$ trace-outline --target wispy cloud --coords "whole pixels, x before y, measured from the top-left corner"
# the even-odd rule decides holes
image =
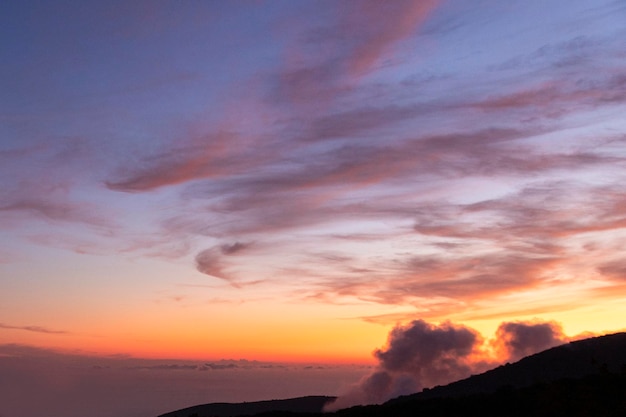
[[[622,260],[618,260],[616,261],[612,261],[598,266],[598,270],[602,275],[607,277],[612,280],[619,281],[626,281],[626,261]]]
[[[337,28],[337,35],[348,39],[350,50],[347,56],[347,67],[351,74],[358,75],[368,71],[395,43],[407,37],[415,32],[421,23],[423,23],[439,2],[435,0],[430,0],[417,3],[403,0],[392,3],[382,3],[375,1],[366,1],[358,3],[344,3],[336,5],[340,13],[340,24]]]
[[[287,46],[284,68],[271,78],[273,82],[271,99],[282,102],[287,102],[305,109],[319,109],[319,104],[323,103],[328,104],[353,90],[355,82],[361,77],[370,73],[378,66],[383,66],[385,57],[393,55],[393,49],[398,43],[419,31],[420,27],[437,6],[440,1],[430,0],[417,3],[403,0],[389,4],[366,0],[361,2],[348,2],[337,4],[316,5],[316,15],[323,18],[297,22],[307,29],[299,38],[297,43]]]
[[[46,327],[30,325],[24,326],[19,326],[11,325],[3,323],[0,323],[0,329],[13,330],[20,330],[24,331],[40,333],[49,334],[70,334],[69,332],[62,330],[58,330],[50,329]]]
[[[220,132],[195,139],[187,146],[172,149],[168,148],[157,154],[143,158],[138,167],[123,170],[119,179],[106,181],[106,186],[113,190],[135,192],[148,191],[165,186],[178,184],[199,179],[232,175],[244,169],[252,168],[249,164],[261,163],[260,155],[252,153],[251,149],[241,149],[242,145],[237,135],[227,132]]]

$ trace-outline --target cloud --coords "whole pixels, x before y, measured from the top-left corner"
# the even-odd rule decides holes
[[[564,335],[560,325],[555,322],[536,322],[507,322],[500,325],[497,330],[494,345],[502,361],[516,361],[522,358],[558,345],[566,343],[569,339]]]
[[[402,0],[390,3],[370,0],[356,2],[343,2],[336,5],[341,15],[340,21],[341,27],[337,28],[342,36],[348,35],[348,41],[350,49],[347,55],[347,66],[350,73],[356,75],[368,72],[376,62],[387,53],[394,44],[412,34],[427,18],[439,2],[432,0],[416,2],[409,0]]]
[[[417,88],[411,100],[393,100],[399,94],[392,85],[384,85],[384,94],[376,93],[376,105],[362,106],[360,96],[374,88],[368,84],[353,90],[339,73],[348,66],[356,72],[366,72],[399,41],[412,34],[437,6],[435,1],[419,2],[401,1],[391,4],[366,1],[341,3],[314,13],[302,31],[311,32],[308,37],[299,37],[294,48],[310,58],[275,70],[278,75],[273,103],[258,103],[277,123],[262,140],[255,140],[252,153],[248,147],[251,140],[244,134],[209,127],[208,132],[189,140],[183,133],[182,145],[174,147],[164,146],[161,151],[137,158],[104,183],[112,190],[140,192],[203,179],[222,179],[291,161],[306,143],[338,139],[361,140],[361,145],[350,150],[365,153],[373,142],[363,143],[363,139],[375,142],[384,128],[387,142],[396,145],[405,139],[402,132],[422,130],[421,125],[436,115],[445,114],[448,119],[462,119],[470,115],[476,119],[476,110],[487,113],[483,119],[488,127],[532,125],[534,134],[547,127],[538,120],[560,118],[580,111],[617,104],[624,101],[626,84],[618,69],[577,65],[575,73],[564,76],[546,63],[572,55],[611,56],[612,47],[600,51],[595,47],[603,42],[597,39],[587,42],[569,40],[562,45],[544,46],[536,57],[527,59],[533,63],[539,59],[544,77],[533,76],[534,83],[496,80],[489,90],[465,94],[441,95],[441,89],[449,89],[450,82],[457,82],[468,88],[473,82],[456,73],[454,80],[441,80],[436,95],[416,94],[424,89]],[[517,173],[542,171],[542,166],[552,167],[556,164],[572,167],[586,155],[534,155],[524,158],[514,149],[501,149],[492,156],[491,151],[468,139],[452,154],[450,147],[442,159],[428,151],[436,150],[427,142],[424,157],[414,162],[426,172],[433,168],[440,173],[443,169],[493,175],[517,168]],[[325,105],[312,111],[308,105],[304,111],[293,105],[282,108],[288,97],[301,97],[300,101],[317,102],[320,94],[330,89],[337,97],[324,101]],[[538,67],[538,63],[515,76],[524,79]],[[324,24],[315,23],[325,11],[334,18],[324,20]],[[414,141],[412,154],[424,150]],[[406,150],[396,146],[397,154],[402,156]],[[393,162],[393,152],[383,155]],[[372,152],[386,150],[379,144]],[[561,129],[557,124],[547,129]],[[482,158],[477,150],[486,151]],[[465,155],[460,160],[454,161],[458,155]],[[281,155],[276,155],[275,149],[281,149]],[[398,161],[410,162],[406,157]]]
[[[23,199],[19,199],[0,205],[0,212],[26,213],[34,216],[56,221],[78,222],[90,224],[103,224],[104,220],[99,216],[90,210],[89,204],[76,204],[68,202],[53,201],[52,199],[27,198]]]
[[[359,404],[380,403],[400,395],[410,394],[437,385],[443,385],[487,370],[507,361],[514,361],[557,345],[566,343],[569,339],[562,332],[560,325],[555,322],[534,321],[528,322],[505,322],[500,325],[493,340],[486,343],[478,332],[468,327],[447,322],[437,325],[420,320],[415,320],[404,326],[397,326],[391,330],[386,348],[375,350],[374,355],[378,362],[376,370],[366,376],[348,392],[341,396],[328,407],[329,411],[348,407]],[[495,351],[488,348],[495,347]]]
[[[184,370],[182,371],[195,370],[204,370],[202,366],[189,364],[158,364],[160,365],[139,366],[129,367],[126,369],[143,370],[150,370],[179,371]]]
[[[223,244],[202,251],[197,254],[195,258],[196,266],[197,270],[202,273],[208,275],[228,281],[233,285],[237,285],[235,278],[228,269],[228,264],[225,258],[239,255],[247,250],[253,244],[249,243],[235,242],[231,244]]]
[[[458,359],[467,357],[474,351],[479,339],[478,334],[468,328],[460,326],[454,326],[450,323],[444,323],[438,327],[420,320],[412,321],[408,326],[394,328],[390,333],[387,348],[375,350],[374,354],[383,369],[394,372],[401,371],[406,371],[417,376],[424,384],[437,383],[438,378],[447,379],[465,371]]]
[[[403,142],[386,144],[355,143],[324,151],[320,154],[294,158],[290,163],[234,177],[196,184],[186,190],[184,196],[190,199],[211,199],[210,211],[226,220],[212,225],[212,231],[201,225],[205,233],[218,234],[243,234],[307,226],[322,222],[337,221],[345,217],[353,217],[356,211],[362,217],[407,215],[410,209],[403,210],[399,203],[391,200],[370,200],[366,203],[353,204],[348,197],[367,187],[373,193],[382,193],[376,187],[386,185],[391,186],[411,178],[417,184],[436,178],[447,181],[474,176],[518,175],[537,175],[573,167],[580,169],[616,162],[616,158],[572,153],[568,155],[537,155],[529,148],[521,148],[513,143],[538,132],[509,129],[490,129],[473,132],[461,132],[408,139]],[[184,219],[184,223],[190,224],[190,219]]]
[[[9,325],[4,323],[0,323],[0,329],[16,330],[20,330],[39,333],[52,334],[70,334],[67,331],[50,329],[45,327],[39,326],[32,326],[34,325],[26,326],[19,326]]]
[[[196,267],[198,271],[204,274],[229,281],[232,279],[224,272],[224,267],[220,253],[216,248],[211,248],[200,252],[195,256]]]
[[[26,220],[38,219],[54,223],[76,223],[106,229],[114,228],[115,223],[99,205],[88,199],[76,198],[75,188],[85,176],[77,177],[74,170],[81,170],[94,163],[93,151],[89,150],[85,142],[75,139],[60,138],[54,147],[48,143],[1,151],[0,156],[0,175],[12,179],[3,186],[3,192],[0,196],[0,222],[7,218],[6,224],[19,224]]]
[[[236,135],[226,132],[220,132],[193,139],[188,145],[172,149],[166,149],[155,155],[143,158],[139,162],[139,166],[122,170],[119,179],[104,182],[108,188],[118,191],[135,192],[150,191],[161,187],[178,184],[199,179],[235,173],[240,166],[242,155],[238,152]]]
[[[216,195],[221,199],[208,206],[211,212],[224,221],[207,224],[205,214],[172,219],[169,226],[186,232],[244,241],[263,234],[276,238],[287,230],[323,229],[327,224],[358,220],[364,222],[396,222],[414,219],[415,241],[430,248],[426,257],[412,255],[410,250],[379,257],[376,262],[366,261],[357,253],[345,253],[343,261],[338,264],[342,271],[342,280],[320,278],[312,283],[311,292],[349,296],[387,304],[412,304],[423,295],[470,301],[539,287],[580,252],[566,238],[622,228],[626,223],[621,204],[623,194],[617,187],[564,180],[532,182],[496,197],[469,203],[422,199],[409,205],[401,191],[378,186],[394,183],[394,179],[414,176],[419,190],[420,178],[432,177],[441,170],[442,181],[471,173],[470,167],[489,173],[539,173],[573,168],[593,170],[597,165],[620,163],[612,156],[587,157],[584,151],[567,155],[544,155],[542,163],[522,162],[524,158],[534,159],[531,152],[512,157],[510,145],[525,136],[523,132],[504,130],[429,137],[411,142],[404,147],[349,147],[324,155],[324,165],[313,161],[307,169],[297,167],[291,174],[261,173],[228,181],[198,184],[187,190],[187,198],[204,200]],[[230,249],[217,247],[202,254],[197,264],[205,273],[227,276],[226,268],[236,268],[245,258],[225,258]],[[306,249],[300,249],[310,262],[320,264],[319,251],[312,250],[317,240],[310,238]],[[359,189],[385,193],[380,198],[354,201]],[[457,154],[463,157],[455,174],[455,165],[428,165],[430,161],[454,159]],[[376,233],[377,240],[395,241],[398,232],[391,229]],[[281,247],[285,250],[296,248],[285,241]],[[355,244],[364,245],[363,239],[356,239]],[[498,166],[489,159],[501,159]],[[319,276],[319,269],[309,274]],[[473,148],[481,141],[482,147]]]
[[[98,159],[87,141],[78,138],[56,137],[51,133],[46,141],[38,141],[37,137],[25,141],[22,147],[0,151],[0,177],[8,179],[2,186],[3,191],[0,195],[0,228],[6,231],[14,246],[20,247],[17,241],[71,251],[75,253],[112,253],[118,249],[121,242],[113,242],[118,235],[121,217],[117,215],[114,204],[104,204],[97,190],[89,189],[90,179],[98,170]],[[27,257],[32,258],[32,252]]]
[[[316,108],[310,105],[332,102],[338,97],[352,90],[352,84],[361,77],[369,73],[387,57],[391,56],[396,45],[416,32],[436,7],[440,1],[430,0],[416,2],[401,0],[392,3],[365,0],[354,2],[329,3],[326,5],[316,5],[315,10],[311,10],[309,19],[297,23],[305,29],[295,45],[288,46],[285,52],[285,68],[274,77],[275,87],[271,97],[275,101],[285,100],[291,103],[308,108]]]
[[[307,288],[299,292],[309,299],[337,302],[354,300],[416,307],[427,318],[448,310],[452,304],[463,314],[483,301],[504,295],[539,289],[554,282],[554,276],[573,277],[572,259],[587,263],[587,256],[576,242],[596,239],[594,233],[620,230],[626,223],[622,207],[623,194],[617,186],[577,180],[583,172],[594,173],[598,167],[621,164],[619,153],[591,152],[587,146],[543,152],[522,145],[535,130],[488,129],[411,138],[402,143],[384,144],[356,143],[321,152],[320,158],[294,159],[292,164],[217,181],[199,182],[186,189],[184,198],[193,202],[206,201],[202,212],[172,218],[167,226],[174,232],[213,236],[235,242],[232,248],[217,246],[196,256],[196,267],[203,273],[220,277],[232,283],[246,278],[243,272],[251,260],[243,242],[269,240],[279,243],[281,250],[298,253],[298,260],[285,258],[272,276],[276,279],[293,275],[308,276]],[[343,257],[332,271],[314,246],[330,242],[340,245],[332,227],[343,222],[359,221],[359,231],[382,222],[407,225],[412,219],[414,228],[377,230],[375,240],[352,239],[355,250],[337,251]],[[467,182],[466,190],[473,187],[472,176],[488,178],[504,175],[515,183],[494,195],[468,202],[456,201],[453,193],[446,193],[445,200],[424,187],[428,180]],[[394,244],[410,238],[412,245],[367,259],[361,251],[368,242],[380,241]],[[290,240],[285,231],[310,233],[306,239]],[[396,186],[413,177],[412,191]],[[425,257],[413,254],[417,247],[427,249]],[[228,257],[228,251],[242,249],[238,257]],[[579,267],[596,271],[597,265],[586,264]],[[562,175],[561,179],[543,180],[552,174]],[[622,147],[622,141],[616,140],[611,146]],[[567,278],[557,284],[569,285]]]
[[[390,332],[387,347],[383,349],[378,349],[373,353],[379,363],[376,371],[362,379],[360,383],[345,395],[339,397],[328,409],[334,410],[358,404],[380,403],[394,397],[419,391],[423,388],[454,381],[469,376],[474,370],[485,367],[485,362],[475,360],[482,343],[480,335],[470,328],[447,322],[437,326],[421,320],[416,320],[405,326],[397,326]]]
[[[403,0],[389,4],[366,0],[362,2],[348,2],[330,6],[337,17],[330,28],[324,28],[325,35],[305,42],[304,47],[319,50],[317,42],[328,43],[330,54],[311,54],[308,64],[292,66],[279,71],[274,96],[281,103],[285,98],[309,100],[327,89],[332,97],[344,89],[345,80],[339,81],[347,74],[362,74],[367,72],[394,44],[411,34],[438,3],[430,0],[417,3]],[[185,139],[186,144],[175,148],[166,147],[160,151],[131,162],[104,183],[110,190],[131,192],[143,192],[196,180],[234,175],[244,170],[249,170],[262,161],[259,147],[249,148],[246,139],[225,131],[219,131],[189,140]],[[298,44],[298,50],[304,45]]]
[[[622,260],[618,260],[616,261],[612,261],[598,266],[598,270],[603,276],[607,277],[612,280],[619,282],[626,281],[626,261]]]
[[[504,111],[513,114],[523,110],[525,117],[544,118],[556,118],[581,111],[585,108],[591,108],[623,102],[626,97],[626,83],[623,76],[606,75],[583,85],[561,81],[554,81],[546,85],[541,85],[502,95],[490,97],[472,104],[472,106],[485,111]]]
[[[409,255],[396,259],[369,264],[367,270],[355,270],[351,274],[347,268],[342,280],[319,280],[315,294],[326,297],[332,294],[341,297],[354,297],[361,300],[383,304],[413,306],[425,315],[433,315],[453,309],[465,309],[474,302],[539,287],[550,274],[563,263],[563,259],[550,253],[528,254],[505,250],[495,250],[478,257],[461,254],[448,253],[420,257]]]
[[[223,370],[234,369],[238,368],[238,365],[234,363],[207,363],[204,365],[206,369],[215,370]]]
[[[113,152],[126,155],[105,177],[101,192],[131,210],[152,206],[154,196],[168,201],[124,236],[121,252],[175,257],[196,253],[189,267],[232,284],[250,280],[253,247],[268,260],[262,275],[292,283],[300,275],[298,294],[324,302],[370,302],[415,307],[429,319],[455,305],[461,315],[495,297],[575,282],[569,273],[576,268],[616,276],[605,258],[594,264],[581,247],[595,240],[613,241],[626,224],[618,174],[624,166],[624,140],[616,123],[605,127],[602,113],[624,103],[625,82],[618,35],[574,38],[564,34],[555,42],[530,45],[518,26],[511,40],[524,48],[511,48],[507,54],[483,54],[484,59],[462,61],[457,45],[473,42],[470,32],[491,15],[459,13],[456,5],[401,0],[396,2],[363,1],[299,5],[279,17],[267,15],[258,24],[292,19],[284,36],[261,48],[264,65],[249,67],[255,74],[234,72],[214,77],[231,92],[231,82],[245,86],[245,93],[231,93],[224,116],[209,104],[223,97],[208,95],[198,107],[178,109],[153,132],[139,128],[136,144]],[[68,182],[65,174],[54,184],[67,184],[67,194],[28,184],[28,192],[1,198],[0,210],[4,216],[32,216],[52,222],[97,221],[98,207],[69,198],[84,190]],[[32,156],[27,165],[35,168],[46,153],[44,145],[0,152],[3,163]],[[55,162],[84,158],[76,142],[54,157]],[[144,79],[168,81],[168,74],[207,72],[181,63],[182,67]],[[84,162],[66,173],[79,181],[91,165]],[[458,61],[439,67],[450,44]],[[194,242],[207,238],[219,238],[216,246],[209,246],[194,247]],[[497,52],[497,39],[484,39],[480,46]],[[235,36],[236,51],[248,51],[244,39]],[[60,171],[48,162],[36,175]],[[115,143],[123,143],[128,134],[125,125]],[[99,160],[96,173],[112,166]],[[140,195],[168,187],[164,194]],[[265,249],[268,240],[282,251]],[[358,240],[354,231],[374,238]],[[95,251],[82,243],[78,251]],[[468,57],[476,51],[461,48]],[[54,245],[55,239],[36,239]],[[124,196],[110,190],[137,194]],[[353,236],[339,242],[336,236]]]
[[[222,254],[227,255],[232,255],[240,253],[244,251],[250,247],[252,243],[237,242],[235,242],[231,244],[226,244],[220,245],[220,250]]]
[[[626,218],[621,210],[623,192],[614,186],[597,186],[567,181],[548,181],[531,185],[497,199],[491,199],[467,205],[447,205],[436,211],[420,211],[417,217],[415,230],[422,234],[466,238],[479,235],[483,238],[501,239],[509,237],[519,239],[535,239],[536,243],[585,233],[619,229],[626,225]],[[459,219],[477,217],[484,215],[485,222],[478,223],[458,221]],[[588,201],[601,201],[601,204],[590,205]]]

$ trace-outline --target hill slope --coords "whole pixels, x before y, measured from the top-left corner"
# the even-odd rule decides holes
[[[419,399],[446,397],[456,397],[466,395],[494,392],[502,387],[519,388],[538,383],[544,383],[566,378],[581,378],[585,376],[607,372],[616,373],[626,372],[626,332],[608,335],[581,340],[558,346],[522,359],[514,364],[507,364],[481,374],[443,386],[437,387],[407,397]]]
[[[447,417],[469,416],[492,417],[591,417],[626,417],[626,375],[606,373],[591,375],[576,379],[569,378],[556,380],[548,383],[538,383],[522,388],[504,388],[488,394],[477,394],[466,396],[433,398],[429,399],[409,398],[402,401],[393,401],[377,406],[361,406],[337,411],[334,417]],[[277,413],[269,413],[262,417],[286,417],[294,415]],[[320,414],[316,417],[333,417]]]
[[[194,416],[203,417],[207,416],[216,417],[243,416],[252,415],[273,411],[285,411],[297,413],[320,413],[325,404],[335,399],[335,397],[321,396],[308,396],[296,398],[280,400],[274,400],[240,403],[215,403],[198,405],[164,414],[158,417],[187,417]]]

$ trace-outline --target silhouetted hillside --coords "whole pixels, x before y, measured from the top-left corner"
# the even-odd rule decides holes
[[[509,387],[500,389],[493,393],[443,398],[421,399],[414,397],[399,401],[393,401],[377,406],[354,407],[338,411],[333,417],[448,417],[469,416],[492,417],[554,417],[558,416],[577,417],[626,417],[626,375],[605,373],[592,375],[577,379],[568,378],[546,383],[539,383],[527,387],[514,389]],[[267,414],[263,417],[279,417],[296,416],[286,414]]]
[[[297,398],[280,400],[275,400],[241,403],[214,403],[194,406],[187,408],[164,414],[158,417],[224,417],[254,415],[261,413],[272,411],[287,411],[297,413],[321,413],[325,404],[335,399],[335,397],[321,396],[309,396]]]

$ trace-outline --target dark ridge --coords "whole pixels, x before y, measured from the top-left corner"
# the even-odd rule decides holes
[[[454,417],[467,416],[490,417],[626,417],[626,374],[605,373],[589,375],[579,379],[567,378],[545,383],[539,383],[521,388],[504,387],[488,394],[475,394],[467,396],[422,399],[414,398],[403,401],[395,401],[376,406],[363,406],[340,410],[332,416],[320,414],[316,417]],[[262,417],[297,417],[278,413],[265,415]]]
[[[334,400],[336,397],[322,396],[308,396],[289,399],[239,403],[215,403],[198,405],[164,414],[158,417],[226,417],[254,415],[269,412],[317,413],[321,413],[325,404]]]

